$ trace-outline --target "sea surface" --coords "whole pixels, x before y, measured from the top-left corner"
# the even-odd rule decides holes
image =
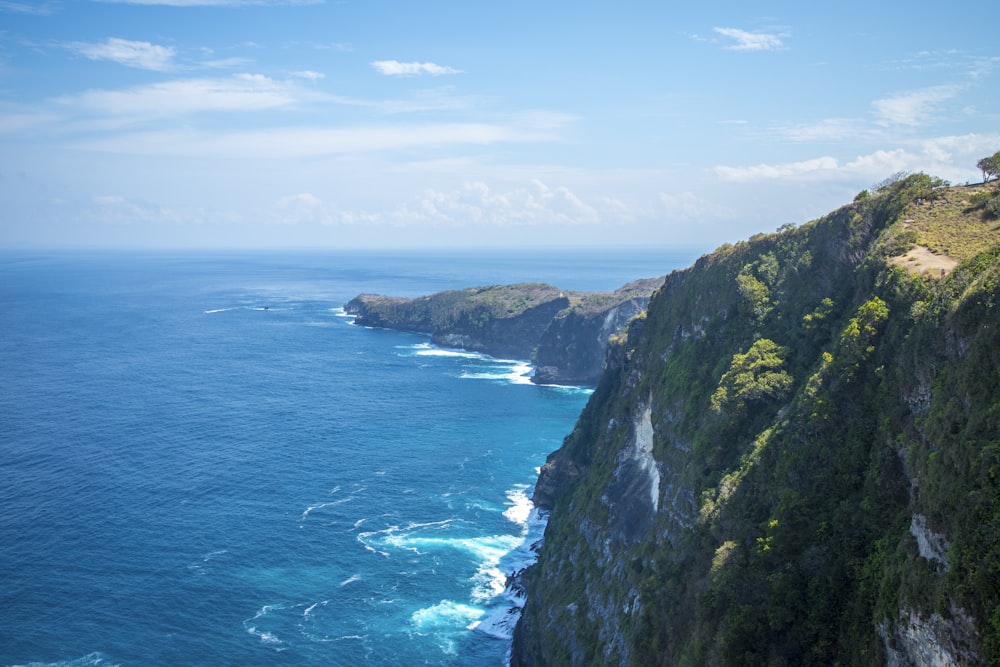
[[[356,327],[341,307],[361,291],[413,296],[477,285],[543,280],[568,290],[610,290],[636,278],[657,276],[691,263],[694,252],[566,252],[422,253],[2,252],[0,263],[0,665],[504,665],[519,601],[504,586],[507,576],[530,563],[545,522],[529,501],[538,468],[571,429],[590,392],[587,388],[532,385],[530,363],[435,347],[422,335]]]

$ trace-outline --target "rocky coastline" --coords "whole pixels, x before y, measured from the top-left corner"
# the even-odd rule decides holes
[[[344,305],[345,312],[354,316],[357,325],[429,334],[435,345],[479,352],[497,357],[530,360],[535,368],[532,380],[535,384],[594,386],[604,369],[609,340],[623,332],[630,321],[643,312],[652,294],[664,282],[661,277],[634,281],[612,292],[571,292],[543,283],[526,283],[478,287],[442,292],[418,298],[405,298],[362,293]]]

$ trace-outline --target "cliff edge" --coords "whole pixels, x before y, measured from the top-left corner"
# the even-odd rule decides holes
[[[967,665],[1000,663],[1000,283],[1000,226],[969,203],[978,188],[950,188],[923,173],[894,179],[819,220],[717,249],[686,270],[673,272],[608,351],[608,366],[574,429],[542,468],[533,499],[552,511],[538,561],[523,577],[528,599],[514,636],[512,665],[757,665],[812,664]]]

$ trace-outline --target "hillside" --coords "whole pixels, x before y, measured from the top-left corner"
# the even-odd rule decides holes
[[[515,634],[512,664],[701,665],[921,665],[1000,664],[1000,228],[975,207],[977,188],[949,188],[921,174],[891,180],[819,220],[721,248],[670,276],[609,352],[608,367],[572,433],[542,467],[534,501],[552,511],[537,564],[522,577],[528,599]]]

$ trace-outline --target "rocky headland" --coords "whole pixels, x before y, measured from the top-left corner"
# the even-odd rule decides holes
[[[433,344],[476,351],[502,358],[530,359],[536,369],[531,381],[542,384],[594,385],[603,371],[608,339],[623,331],[628,321],[643,311],[651,295],[662,283],[663,277],[634,281],[612,292],[584,292],[564,291],[545,283],[525,283],[451,290],[417,298],[405,298],[363,293],[344,305],[345,311],[355,316],[355,324],[430,334]]]

